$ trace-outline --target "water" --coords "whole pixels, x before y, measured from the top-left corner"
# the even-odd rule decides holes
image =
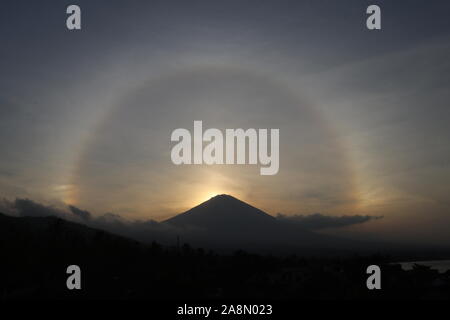
[[[450,260],[433,260],[429,261],[421,261],[403,262],[399,262],[399,263],[404,270],[410,270],[412,269],[414,264],[416,264],[423,265],[431,267],[431,269],[437,270],[438,272],[443,273],[450,269]]]

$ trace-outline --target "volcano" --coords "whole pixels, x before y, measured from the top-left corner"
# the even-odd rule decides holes
[[[187,211],[165,221],[165,222],[178,227],[190,227],[213,230],[226,228],[228,226],[234,228],[241,228],[239,227],[250,228],[259,227],[271,225],[277,222],[275,218],[261,210],[250,205],[232,196],[223,194],[214,197]]]
[[[214,197],[189,210],[163,222],[179,230],[184,242],[188,242],[198,246],[216,247],[252,248],[297,247],[308,248],[327,247],[337,243],[336,239],[293,226],[284,222],[249,204],[229,195],[222,194]]]

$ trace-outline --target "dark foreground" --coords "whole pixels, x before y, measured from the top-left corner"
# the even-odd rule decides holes
[[[217,301],[238,300],[242,301],[257,300],[265,301],[311,299],[351,300],[356,299],[450,299],[450,271],[443,274],[418,265],[411,271],[403,271],[399,265],[388,264],[393,258],[381,255],[321,258],[294,256],[285,257],[261,256],[239,251],[232,255],[220,255],[201,249],[194,249],[187,245],[170,248],[155,243],[146,245],[108,233],[54,218],[32,218],[20,219],[0,215],[0,299],[143,299],[189,301],[195,299]],[[366,286],[366,267],[373,264],[380,265],[382,272],[382,290],[368,290]],[[80,266],[82,273],[82,290],[68,290],[66,286],[66,267],[74,264]]]

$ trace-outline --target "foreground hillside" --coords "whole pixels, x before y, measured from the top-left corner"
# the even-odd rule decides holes
[[[276,299],[344,299],[379,298],[391,299],[404,298],[450,298],[450,273],[441,274],[420,266],[409,272],[401,270],[399,266],[387,265],[388,259],[382,256],[324,259],[304,258],[293,256],[283,258],[255,255],[239,251],[232,255],[221,256],[201,249],[194,249],[185,244],[178,248],[163,247],[157,244],[143,245],[131,240],[98,230],[52,217],[36,218],[18,218],[0,215],[0,250],[2,257],[0,268],[0,285],[1,299],[19,299],[23,298],[40,299],[52,298],[65,299],[81,298],[150,299],[156,300],[179,299],[249,299],[253,298]],[[383,291],[367,291],[365,269],[370,264],[379,264],[383,271]],[[66,267],[72,264],[80,265],[82,272],[82,291],[70,291],[66,289]]]

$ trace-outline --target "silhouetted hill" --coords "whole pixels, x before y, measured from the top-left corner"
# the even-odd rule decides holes
[[[0,300],[19,299],[146,299],[158,301],[167,299],[185,301],[189,299],[266,299],[352,299],[383,298],[387,299],[418,298],[448,298],[450,294],[450,272],[443,274],[424,268],[416,268],[411,271],[403,271],[399,265],[391,265],[385,256],[343,256],[336,258],[309,258],[292,255],[288,257],[264,256],[238,251],[230,255],[221,255],[202,249],[196,249],[185,243],[178,248],[164,247],[156,243],[147,245],[102,231],[53,217],[13,217],[0,214]],[[371,264],[381,265],[383,272],[383,290],[367,291],[365,268]],[[82,290],[68,290],[66,286],[66,268],[73,264],[80,266],[82,278]],[[256,211],[257,219],[274,220]],[[246,207],[235,200],[226,199],[238,204],[238,208]]]
[[[236,228],[243,226],[250,228],[253,226],[262,226],[268,224],[274,223],[276,219],[263,211],[229,195],[222,194],[216,196],[185,212],[167,220],[164,222],[181,227],[194,227],[208,229],[210,230],[227,228],[229,226]]]
[[[38,298],[44,298],[49,295],[63,298],[71,293],[65,288],[66,268],[70,265],[75,264],[81,266],[86,278],[95,278],[99,280],[92,285],[90,296],[102,295],[107,298],[108,292],[101,287],[111,281],[113,274],[109,270],[110,266],[118,265],[122,259],[130,259],[140,254],[145,248],[136,241],[55,217],[12,217],[0,213],[0,249],[2,260],[0,267],[0,297],[13,298],[29,297]],[[105,288],[110,290],[111,294],[115,294],[111,285],[107,284]],[[77,294],[72,292],[72,296]]]
[[[51,247],[56,244],[59,246],[78,246],[82,244],[88,245],[94,242],[97,245],[105,241],[112,241],[117,244],[122,242],[127,245],[138,245],[136,241],[112,234],[108,232],[91,228],[85,225],[72,222],[54,216],[42,217],[16,217],[10,216],[0,213],[0,240],[3,241],[15,240],[16,245],[24,245],[31,244],[38,239],[37,243],[45,244]]]
[[[196,245],[217,248],[225,248],[255,250],[267,252],[294,251],[307,251],[314,250],[317,254],[319,248],[325,250],[349,248],[353,245],[353,242],[329,236],[317,234],[280,220],[240,200],[228,195],[218,195],[187,211],[165,221],[163,223],[177,227],[184,238],[183,240]]]
[[[196,245],[218,247],[229,247],[235,249],[248,247],[250,245],[257,245],[263,242],[266,244],[267,236],[277,231],[279,224],[276,218],[240,200],[228,195],[218,195],[185,212],[163,222],[177,228],[183,236],[185,241],[192,243]],[[270,241],[276,241],[275,238]]]

